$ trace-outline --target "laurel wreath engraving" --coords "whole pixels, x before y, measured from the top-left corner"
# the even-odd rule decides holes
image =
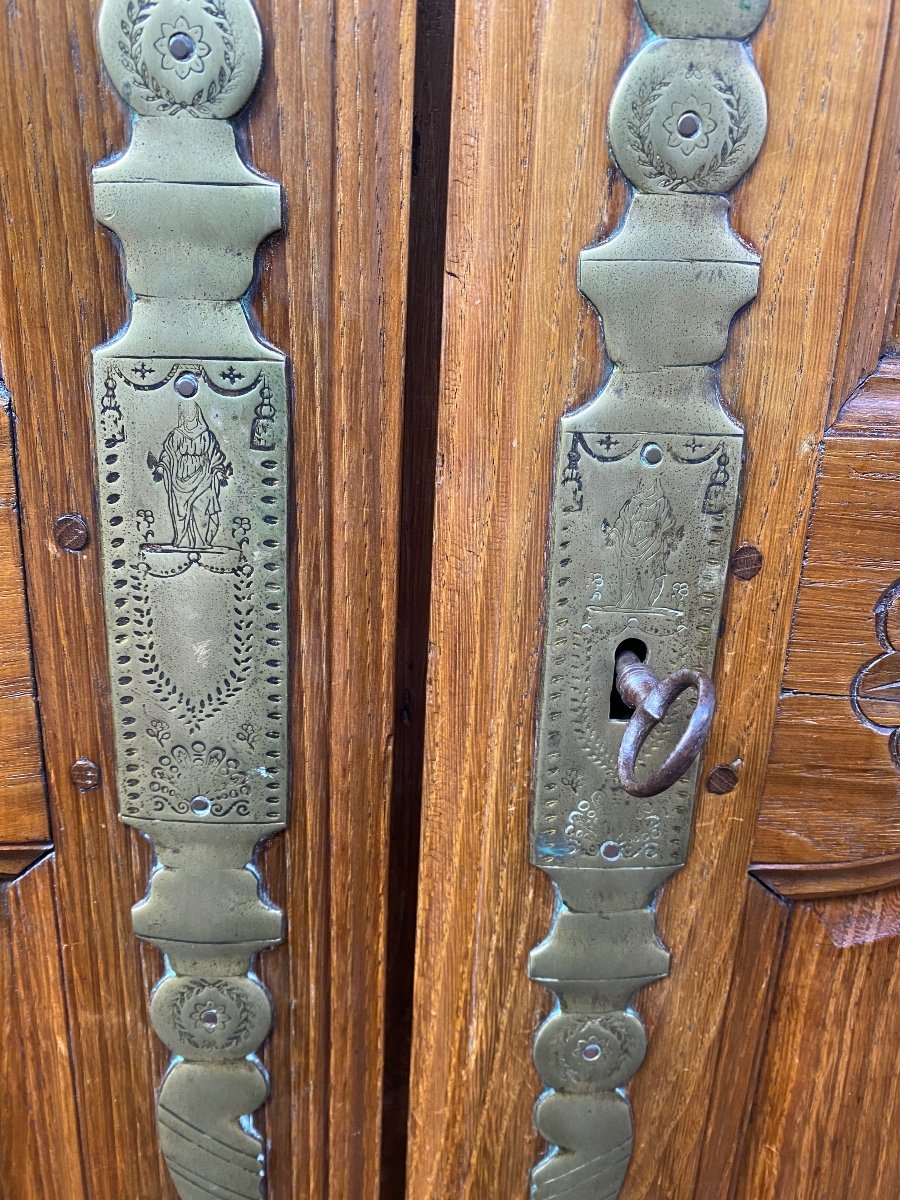
[[[240,1045],[250,1028],[253,1020],[253,1014],[249,1004],[239,990],[221,981],[197,980],[186,983],[173,1002],[173,1022],[181,1038],[190,1046],[201,1051],[213,1045],[222,1049],[230,1048]],[[225,1010],[225,1015],[233,1025],[230,1031],[206,1030],[201,1023],[199,1009],[215,1004]],[[189,1005],[196,1001],[194,1009],[188,1012]]]
[[[594,1086],[603,1086],[605,1081],[615,1079],[628,1065],[635,1071],[641,1060],[644,1046],[640,1045],[634,1022],[624,1013],[610,1013],[602,1016],[592,1017],[568,1030],[561,1041],[558,1073],[570,1085],[589,1083]],[[593,1044],[601,1051],[595,1061],[585,1060],[584,1049]]]
[[[658,181],[668,190],[707,191],[715,188],[727,175],[733,160],[745,144],[750,128],[750,117],[743,99],[719,72],[713,72],[713,87],[725,106],[728,116],[727,130],[721,149],[715,153],[692,174],[684,174],[662,157],[654,147],[650,127],[659,101],[671,85],[671,81],[658,79],[642,83],[632,106],[633,120],[628,122],[629,144],[639,163],[652,179]]]
[[[252,571],[237,573],[233,579],[233,618],[230,629],[232,662],[225,677],[215,687],[199,699],[193,698],[163,668],[156,654],[155,622],[151,599],[147,587],[147,564],[137,563],[131,568],[132,620],[135,644],[144,675],[151,691],[168,711],[175,713],[185,720],[191,733],[197,732],[204,721],[217,714],[241,692],[249,676],[253,661],[252,650],[255,612]]]
[[[189,113],[199,116],[213,116],[219,101],[235,87],[237,72],[234,29],[223,0],[207,0],[202,9],[212,20],[221,35],[224,63],[209,84],[201,88],[188,100],[179,99],[148,68],[142,50],[144,28],[152,12],[157,6],[157,0],[130,0],[126,12],[126,19],[121,22],[123,38],[119,43],[123,66],[133,74],[133,86],[140,97],[163,114]]]

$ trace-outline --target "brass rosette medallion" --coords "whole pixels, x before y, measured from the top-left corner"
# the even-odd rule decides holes
[[[99,27],[100,46],[113,83],[136,115],[127,151],[93,170],[94,213],[122,242],[133,301],[126,328],[92,355],[104,591],[121,817],[153,840],[158,860],[147,895],[133,910],[134,931],[164,952],[167,971],[153,993],[149,1012],[154,1028],[174,1056],[157,1099],[160,1142],[174,1185],[184,1200],[215,1195],[259,1200],[263,1187],[263,1146],[250,1117],[268,1094],[268,1080],[254,1055],[272,1027],[272,1001],[251,968],[253,956],[282,938],[282,913],[263,898],[252,859],[259,840],[285,827],[288,803],[286,535],[288,412],[285,356],[255,336],[245,308],[259,242],[281,226],[281,187],[242,162],[229,119],[250,99],[262,61],[261,31],[249,0],[104,0]]]
[[[722,405],[717,372],[734,315],[756,296],[760,258],[732,232],[727,193],[759,154],[766,128],[765,93],[744,41],[765,14],[765,0],[641,0],[641,8],[654,33],[626,68],[612,99],[608,130],[615,160],[635,189],[624,223],[610,238],[579,256],[579,288],[598,313],[613,371],[598,395],[560,420],[550,533],[543,676],[535,755],[532,858],[557,886],[558,904],[550,936],[530,954],[529,975],[555,993],[557,1005],[537,1033],[533,1056],[544,1091],[537,1103],[535,1123],[551,1148],[532,1173],[532,1200],[614,1200],[620,1193],[632,1152],[632,1115],[624,1088],[645,1058],[646,1033],[631,1004],[638,988],[667,974],[670,956],[657,937],[652,902],[657,889],[685,863],[691,831],[699,751],[714,709],[713,666],[743,462],[743,430]],[[703,733],[686,758],[684,748],[693,686],[707,706]],[[623,769],[626,742],[636,749],[628,770]]]

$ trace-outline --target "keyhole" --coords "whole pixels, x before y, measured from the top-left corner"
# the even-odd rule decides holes
[[[633,708],[627,704],[620,694],[617,687],[615,671],[614,669],[610,701],[609,720],[628,721],[633,714]],[[615,652],[614,660],[616,663],[622,654],[629,651],[637,655],[642,662],[646,662],[648,651],[647,644],[637,638],[630,638],[621,642]]]

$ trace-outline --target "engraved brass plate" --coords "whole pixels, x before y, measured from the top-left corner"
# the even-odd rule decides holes
[[[249,1118],[267,1096],[268,1082],[254,1054],[272,1026],[271,999],[250,968],[254,953],[282,939],[282,913],[263,898],[252,858],[258,841],[285,826],[288,805],[286,531],[288,427],[285,357],[255,336],[244,307],[259,241],[281,225],[281,188],[241,161],[230,120],[250,96],[261,65],[261,33],[248,0],[104,0],[99,29],[101,51],[115,86],[136,114],[128,150],[93,172],[95,216],[122,240],[133,299],[129,323],[115,339],[93,351],[93,383],[105,608],[115,730],[118,792],[122,819],[153,839],[158,859],[147,896],[133,910],[134,931],[164,951],[167,972],[152,993],[150,1013],[155,1030],[174,1056],[157,1099],[160,1142],[174,1185],[185,1200],[211,1196],[259,1198],[263,1189],[262,1143]]]
[[[537,1108],[537,1125],[552,1147],[532,1175],[532,1200],[611,1200],[619,1194],[631,1156],[632,1118],[624,1087],[644,1060],[647,1036],[630,1002],[638,988],[667,974],[669,955],[657,938],[651,902],[655,891],[686,861],[698,765],[656,795],[629,794],[621,784],[617,762],[628,715],[616,693],[617,655],[638,656],[657,677],[689,668],[712,672],[740,485],[744,432],[720,403],[716,363],[724,355],[731,319],[756,294],[760,259],[731,231],[724,192],[749,168],[762,143],[767,113],[761,84],[742,41],[761,19],[765,4],[738,5],[731,0],[640,0],[654,31],[688,36],[652,38],[634,57],[615,92],[610,113],[610,142],[617,161],[636,190],[622,227],[605,242],[580,254],[579,287],[600,315],[613,371],[598,396],[560,421],[550,536],[545,646],[535,765],[532,858],[558,886],[559,905],[549,937],[530,955],[529,974],[555,993],[558,1003],[535,1037],[535,1064],[545,1089]],[[672,752],[690,714],[690,697],[680,695],[653,730],[638,756],[638,768],[647,774]]]

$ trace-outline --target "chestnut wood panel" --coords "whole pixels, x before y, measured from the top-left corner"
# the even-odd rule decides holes
[[[900,772],[890,756],[887,735],[870,730],[857,721],[850,708],[849,697],[803,696],[782,697],[776,715],[774,736],[753,848],[754,860],[763,863],[828,864],[895,857],[900,853]],[[900,725],[900,706],[895,718]]]
[[[894,602],[894,589],[900,578],[900,383],[895,363],[887,363],[848,401],[824,439],[816,480],[816,498],[810,524],[785,673],[753,849],[755,859],[768,864],[838,864],[867,860],[876,885],[884,883],[877,858],[895,859],[900,852],[900,753],[890,734],[900,726],[900,652],[900,606]]]
[[[900,1038],[900,972],[897,967],[900,938],[900,888],[869,895],[797,905],[792,914],[786,949],[778,981],[773,1015],[735,1200],[815,1200],[862,1197],[868,1200],[895,1200],[900,1172],[900,1143],[894,1133],[900,1120],[900,1093],[894,1049]]]
[[[629,49],[640,40],[630,0],[598,7],[572,0],[547,5],[508,0],[485,6],[462,0],[458,6],[438,462],[412,1099],[409,1200],[525,1194],[527,1172],[537,1152],[530,1111],[538,1086],[530,1061],[530,1035],[547,1000],[525,978],[526,951],[550,927],[551,889],[528,866],[527,832],[534,704],[541,637],[541,586],[555,421],[563,409],[584,399],[601,378],[597,325],[575,288],[576,251],[614,227],[623,199],[607,158],[604,121],[613,85]],[[667,887],[660,911],[662,933],[675,953],[672,976],[642,993],[638,1002],[651,1030],[650,1051],[632,1089],[637,1122],[635,1155],[621,1200],[693,1198],[711,1117],[710,1085],[728,1021],[727,996],[744,913],[745,880],[800,566],[818,445],[827,415],[890,18],[891,0],[870,0],[849,15],[840,0],[824,0],[812,8],[774,0],[754,45],[770,103],[770,126],[762,156],[735,196],[734,225],[763,252],[760,298],[737,324],[723,382],[724,397],[747,426],[749,454],[738,539],[760,547],[765,564],[756,579],[731,584],[717,669],[720,709],[705,764],[738,763],[739,787],[727,795],[700,794],[690,866]]]
[[[55,864],[51,856],[13,883],[0,888],[0,1086],[3,1096],[3,1117],[0,1123],[0,1175],[3,1197],[12,1200],[88,1200],[79,1141],[74,1083],[69,1053],[68,1015],[62,979],[58,926],[54,906]]]
[[[0,385],[0,731],[0,842],[13,844],[46,841],[49,833],[26,608],[25,584],[21,553],[18,500],[15,477],[13,427],[9,396]]]
[[[264,334],[292,358],[294,462],[292,737],[293,745],[292,826],[262,857],[266,886],[287,911],[288,941],[259,961],[260,972],[276,995],[278,1023],[265,1053],[276,1091],[261,1118],[270,1141],[270,1200],[373,1200],[378,1194],[383,1059],[385,905],[393,711],[394,636],[414,9],[409,0],[340,4],[263,0],[258,7],[266,38],[266,71],[247,127],[253,161],[286,186],[286,231],[263,253],[257,311]],[[127,132],[123,107],[102,75],[94,35],[96,7],[78,0],[38,0],[0,12],[0,98],[5,116],[0,146],[0,348],[18,419],[23,535],[57,863],[56,892],[86,1188],[91,1200],[159,1200],[175,1196],[156,1149],[152,1098],[167,1057],[148,1029],[147,996],[162,967],[156,951],[139,946],[132,934],[129,907],[144,892],[150,863],[146,845],[117,822],[98,562],[94,542],[75,555],[54,545],[53,522],[61,512],[83,512],[92,525],[95,499],[88,378],[89,349],[122,326],[126,308],[118,252],[92,218],[88,176],[93,163],[122,149]],[[102,788],[82,794],[70,783],[69,767],[81,755],[101,764]],[[9,1200],[45,1200],[26,1186]]]

